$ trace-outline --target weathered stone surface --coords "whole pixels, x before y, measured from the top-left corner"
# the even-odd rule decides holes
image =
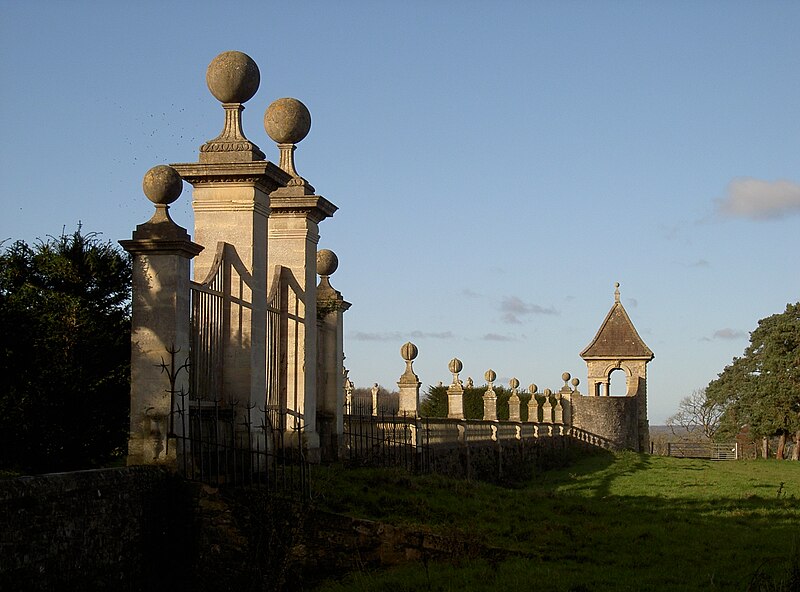
[[[338,268],[339,263],[338,258],[334,252],[328,249],[322,249],[317,251],[317,274],[321,276],[331,276]]]
[[[186,230],[174,223],[168,215],[168,205],[180,195],[183,183],[175,170],[167,166],[159,166],[149,170],[143,181],[143,190],[156,205],[156,212],[151,220],[138,226],[131,239],[119,242],[133,256],[131,340],[131,395],[128,464],[170,464],[175,462],[174,450],[168,449],[167,440],[174,403],[170,393],[170,383],[160,365],[175,352],[184,358],[176,361],[179,367],[188,356],[190,341],[190,299],[189,286],[190,260],[202,251],[202,247],[190,241]],[[189,392],[188,373],[180,373],[175,382],[175,390]]]
[[[654,358],[654,354],[643,342],[620,301],[619,283],[615,283],[614,303],[593,340],[580,355],[587,362],[588,374],[587,397],[577,393],[577,383],[571,405],[576,410],[572,420],[576,426],[614,442],[626,442],[620,447],[643,451],[649,450],[649,423],[647,417],[647,364]],[[611,401],[616,397],[610,397],[611,373],[622,370],[626,378],[626,390],[624,397],[631,400],[623,403]],[[599,398],[606,402],[585,403],[586,398]],[[621,430],[633,429],[629,436],[622,437]],[[566,383],[569,378],[564,378],[565,384],[562,393],[570,390]],[[593,427],[591,421],[596,419],[598,423]],[[604,404],[608,410],[602,411]]]
[[[207,68],[206,77],[207,86],[214,97],[222,103],[244,103],[254,96],[260,86],[260,74],[257,64],[248,55],[238,51],[226,51],[215,57]]]
[[[638,450],[639,442],[638,417],[638,403],[636,397],[600,397],[581,396],[572,398],[572,420],[573,426],[599,436],[612,444],[614,448]]]
[[[179,174],[172,167],[165,165],[159,165],[148,170],[143,179],[143,191],[149,200],[156,204],[161,204],[165,205],[170,204],[177,200],[182,192],[183,186],[182,180]]]
[[[299,100],[292,98],[281,98],[270,104],[266,111],[264,119],[264,127],[270,138],[279,144],[296,144],[302,141],[310,131],[311,125],[311,114],[305,105]]]
[[[413,372],[413,360],[418,356],[418,349],[416,345],[408,341],[401,347],[400,352],[402,357],[406,364],[406,368],[397,383],[399,395],[398,398],[398,411],[399,415],[407,417],[419,417],[419,391],[421,384],[419,377]],[[419,444],[415,439],[414,446]]]
[[[350,307],[350,303],[346,302],[340,293],[331,286],[329,277],[335,272],[338,266],[338,259],[333,251],[322,249],[317,252],[317,273],[321,276],[317,291],[317,408],[317,426],[320,437],[321,456],[324,461],[338,459],[343,433],[344,393],[344,346],[343,315]]]

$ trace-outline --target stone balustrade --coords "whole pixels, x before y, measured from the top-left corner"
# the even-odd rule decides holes
[[[507,389],[495,387],[496,373],[490,369],[485,372],[486,385],[476,387],[469,378],[466,384],[458,377],[464,365],[458,358],[453,358],[447,366],[453,377],[443,394],[447,417],[421,417],[419,388],[422,382],[414,372],[412,363],[419,350],[410,342],[402,345],[401,352],[406,368],[398,383],[401,390],[401,402],[397,410],[366,412],[350,402],[354,387],[345,370],[345,416],[352,418],[351,427],[371,422],[385,443],[418,446],[458,446],[492,444],[501,446],[546,438],[568,437],[592,447],[614,448],[610,441],[572,425],[572,399],[581,394],[578,389],[580,381],[566,372],[562,374],[563,386],[557,391],[547,388],[540,392],[537,384],[530,384],[526,393],[520,396],[519,379],[511,378]],[[483,418],[464,417],[468,408],[475,409],[475,402],[465,406],[465,397],[481,396],[483,407]],[[509,418],[502,420],[498,419],[498,412]]]

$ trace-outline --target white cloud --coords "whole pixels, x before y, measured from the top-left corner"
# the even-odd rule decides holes
[[[517,339],[513,337],[505,335],[494,333],[488,333],[483,336],[483,340],[489,341],[506,342],[517,341]]]
[[[521,324],[521,317],[531,314],[558,315],[558,311],[552,307],[543,307],[539,305],[527,303],[515,296],[511,296],[503,299],[500,305],[500,310],[503,314],[502,318],[504,322],[511,324]]]
[[[348,339],[355,341],[374,341],[378,342],[397,341],[406,341],[409,339],[450,339],[455,336],[451,331],[439,332],[425,332],[417,330],[406,333],[397,331],[389,332],[364,332],[358,331],[348,334]]]
[[[400,332],[384,333],[377,333],[357,331],[348,335],[348,338],[355,341],[396,341],[402,339]]]
[[[727,187],[726,194],[723,198],[717,201],[717,211],[725,216],[747,218],[756,220],[775,219],[794,213],[800,213],[800,185],[786,180],[779,180],[772,182],[746,177],[741,177],[732,180]]]
[[[734,340],[743,338],[747,337],[747,333],[743,331],[731,329],[732,328],[724,328],[714,332],[712,339]]]
[[[421,332],[423,331],[412,331],[409,335],[413,338],[419,338],[426,339],[424,338],[439,339],[450,339],[454,337],[453,333],[449,331],[441,332]]]

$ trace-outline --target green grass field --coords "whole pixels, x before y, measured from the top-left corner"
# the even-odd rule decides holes
[[[497,560],[469,560],[407,565],[395,569],[351,574],[339,582],[329,582],[318,589],[326,591],[357,590],[371,591],[468,590],[614,591],[655,590],[673,591],[800,590],[800,462],[742,461],[713,462],[624,453],[586,457],[568,468],[539,473],[517,488],[506,488],[483,483],[446,479],[434,475],[412,476],[397,470],[351,470],[321,469],[315,476],[316,502],[320,507],[354,516],[426,529],[504,549]]]

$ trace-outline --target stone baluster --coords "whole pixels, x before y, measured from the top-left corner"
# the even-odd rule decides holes
[[[509,420],[518,422],[521,421],[520,406],[520,399],[518,393],[519,381],[517,378],[513,378],[508,382],[511,389],[511,395],[508,402],[509,408]]]
[[[487,389],[483,396],[484,412],[484,420],[491,421],[497,421],[497,397],[495,392],[493,389],[493,383],[496,378],[496,373],[491,369],[486,371],[484,376],[487,382]]]
[[[406,364],[405,372],[401,376],[398,382],[399,398],[398,414],[402,416],[415,418],[419,417],[419,391],[421,384],[420,380],[413,370],[413,361],[418,355],[418,347],[409,341],[401,347],[401,354]]]
[[[448,400],[448,418],[464,419],[463,402],[463,397],[464,389],[461,381],[458,377],[458,373],[463,369],[463,363],[457,358],[453,358],[449,363],[448,367],[453,376],[453,383],[447,388]]]

